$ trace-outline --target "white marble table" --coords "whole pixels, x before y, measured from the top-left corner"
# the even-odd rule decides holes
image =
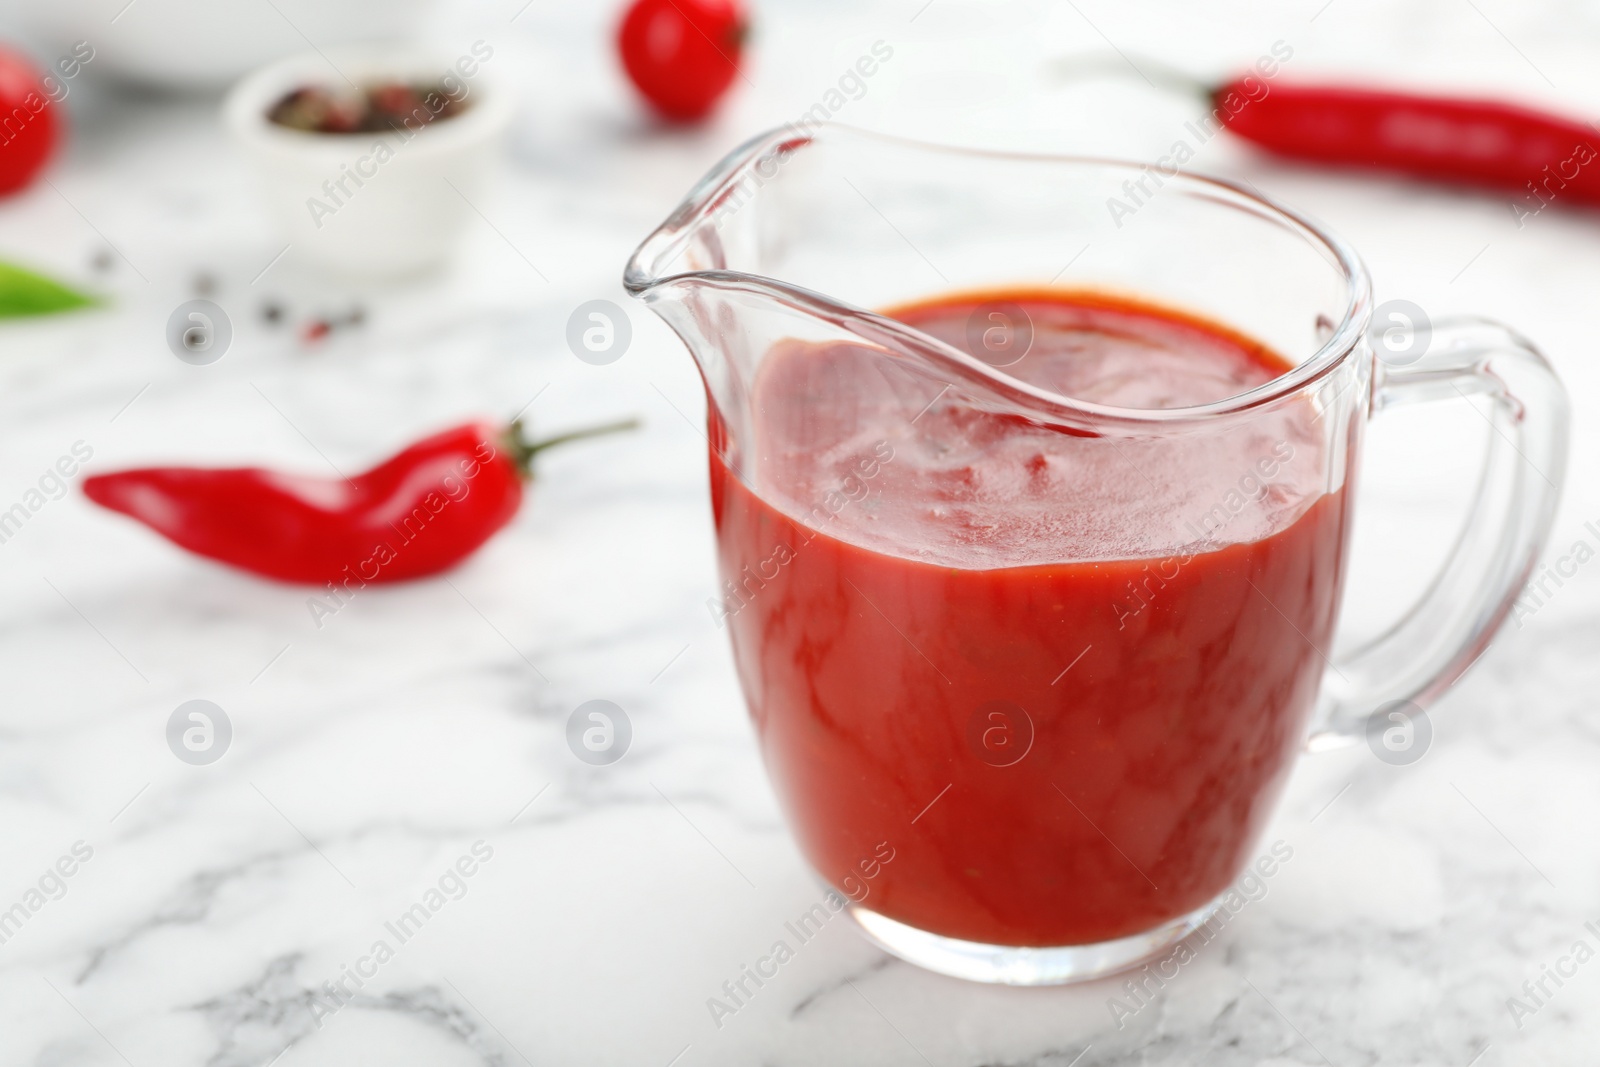
[[[1600,963],[1585,963],[1528,1018],[1514,1019],[1506,1003],[1583,941],[1600,950],[1600,728],[1600,569],[1583,569],[1436,707],[1434,748],[1415,766],[1389,767],[1361,748],[1306,759],[1269,834],[1294,850],[1266,892],[1120,1029],[1107,1005],[1119,982],[1040,990],[990,989],[931,975],[879,954],[841,920],[830,924],[736,1015],[715,1026],[705,1003],[819,895],[779,817],[746,723],[727,648],[703,604],[715,587],[697,377],[675,338],[637,307],[632,350],[606,368],[579,363],[561,340],[568,313],[588,298],[619,301],[622,261],[700,172],[747,133],[804,112],[873,40],[891,41],[896,57],[841,120],[940,139],[1157,155],[1192,110],[1127,83],[1057,89],[1040,72],[1050,55],[1115,45],[1215,74],[1288,40],[1296,72],[1344,72],[1518,93],[1600,113],[1592,62],[1600,20],[1582,5],[1298,0],[1269,15],[1253,5],[976,3],[951,0],[764,5],[758,60],[726,115],[691,135],[652,130],[637,118],[607,56],[606,12],[515,0],[439,17],[439,40],[494,39],[525,94],[511,165],[450,273],[401,289],[360,288],[319,278],[282,249],[207,101],[160,99],[82,85],[71,152],[46,184],[0,206],[0,250],[114,294],[108,311],[0,330],[0,508],[11,506],[77,441],[92,449],[91,471],[150,461],[264,462],[313,471],[362,466],[433,426],[524,407],[547,430],[637,411],[644,431],[550,456],[528,505],[510,528],[447,580],[368,590],[318,629],[301,592],[196,561],[72,494],[46,503],[0,551],[0,911],[47,889],[0,948],[0,1063],[46,1067],[391,1064],[1193,1064],[1593,1064],[1600,1036]],[[1285,168],[1217,140],[1194,167],[1242,177],[1321,216],[1364,249],[1383,295],[1508,319],[1545,346],[1576,397],[1575,459],[1556,535],[1562,553],[1599,517],[1600,370],[1593,356],[1600,216],[1551,209],[1519,230],[1504,202]],[[1372,435],[1348,620],[1369,633],[1424,584],[1459,515],[1484,425],[1464,408],[1382,419]],[[163,345],[162,324],[204,272],[237,328],[232,350],[209,368],[180,364]],[[589,699],[614,700],[631,717],[632,750],[610,767],[580,763],[564,742],[567,714]],[[233,722],[229,752],[209,767],[176,760],[163,733],[174,707],[213,700]],[[369,323],[310,350],[257,317],[269,298],[302,316],[365,306]],[[442,882],[450,897],[401,943],[388,927]]]

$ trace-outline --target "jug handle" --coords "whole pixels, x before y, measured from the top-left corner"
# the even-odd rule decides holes
[[[1483,470],[1462,531],[1437,575],[1417,603],[1386,632],[1329,665],[1317,722],[1308,743],[1313,750],[1342,746],[1384,732],[1383,745],[1426,743],[1429,736],[1416,734],[1418,713],[1442,695],[1477,660],[1516,605],[1551,532],[1567,461],[1569,410],[1566,392],[1545,357],[1521,336],[1495,322],[1473,318],[1434,323],[1420,359],[1401,367],[1375,359],[1371,416],[1405,404],[1485,395],[1493,402],[1486,417],[1491,427]]]

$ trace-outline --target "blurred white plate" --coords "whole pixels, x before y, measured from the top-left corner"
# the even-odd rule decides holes
[[[266,62],[312,47],[324,49],[342,44],[402,39],[415,28],[429,0],[15,0],[6,0],[7,21],[15,21],[46,45],[65,53],[75,41],[87,41],[95,50],[91,73],[181,89],[220,88]]]

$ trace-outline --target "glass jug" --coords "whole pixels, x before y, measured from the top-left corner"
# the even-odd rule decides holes
[[[1274,859],[1254,854],[1298,752],[1360,739],[1373,719],[1428,705],[1483,652],[1526,580],[1551,528],[1566,457],[1566,395],[1543,357],[1512,332],[1481,320],[1438,323],[1374,354],[1370,278],[1353,249],[1297,213],[1229,184],[1132,163],[956,150],[829,126],[775,131],[751,140],[716,167],[631,258],[624,283],[683,338],[704,376],[722,587],[712,612],[727,630],[769,774],[805,856],[875,943],[934,971],[984,981],[1034,985],[1086,979],[1139,964],[1211,921],[1239,877]],[[1394,405],[1487,395],[1494,430],[1472,512],[1435,583],[1387,634],[1332,660],[1362,432],[1369,417]],[[1274,352],[1275,370],[1198,402],[1172,402],[1156,369],[1068,391],[1061,376],[1105,346],[1153,353],[1165,358],[1202,343]],[[888,310],[949,292],[967,295],[916,315]]]

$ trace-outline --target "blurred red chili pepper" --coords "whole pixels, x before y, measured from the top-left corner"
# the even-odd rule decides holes
[[[1585,167],[1600,154],[1600,131],[1593,125],[1498,101],[1441,97],[1337,87],[1271,83],[1263,96],[1263,80],[1250,75],[1214,90],[1210,101],[1228,130],[1278,154],[1319,163],[1368,167],[1420,178],[1463,183],[1524,194],[1530,214],[1558,195],[1576,202],[1600,203],[1600,167]]]
[[[258,469],[144,468],[94,476],[84,481],[85,495],[102,506],[129,515],[189,551],[281,581],[336,584],[398,581],[436,573],[459,563],[508,522],[518,510],[534,456],[549,447],[582,438],[634,428],[636,419],[575,431],[530,444],[522,439],[520,422],[506,427],[487,422],[468,423],[419,441],[374,468],[347,479],[311,477]]]
[[[1135,63],[1120,52],[1115,56],[1080,55],[1062,60],[1055,69],[1063,80],[1136,72],[1149,84],[1198,95],[1209,104],[1215,124],[1278,155],[1323,164],[1366,168],[1435,181],[1465,184],[1518,194],[1522,200],[1511,205],[1519,224],[1559,196],[1575,203],[1600,204],[1600,167],[1587,166],[1600,157],[1600,125],[1500,101],[1326,85],[1282,83],[1272,79],[1280,64],[1264,56],[1255,69],[1220,85],[1208,85],[1188,73],[1146,58]],[[1294,53],[1274,45],[1271,55],[1282,61]]]

